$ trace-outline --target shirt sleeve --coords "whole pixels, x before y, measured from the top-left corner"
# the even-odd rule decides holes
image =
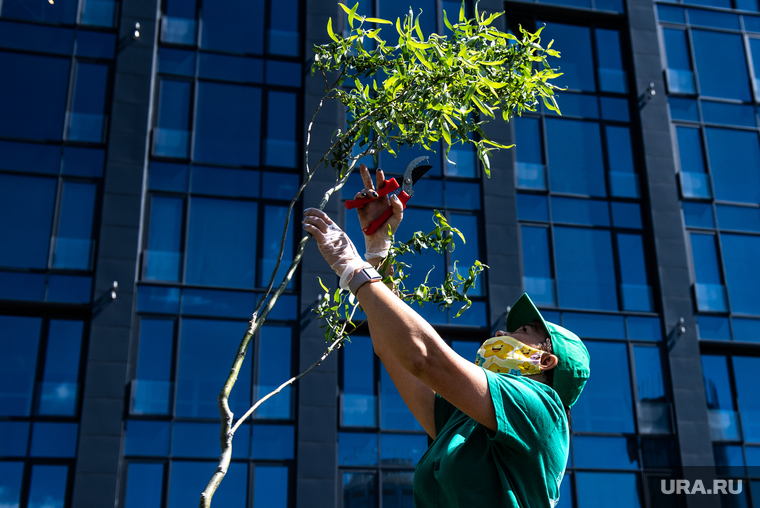
[[[526,378],[484,370],[487,376],[490,394],[496,414],[497,430],[495,434],[490,433],[490,438],[508,447],[518,453],[529,457],[535,455],[547,442],[557,430],[563,430],[567,425],[566,416],[558,395],[551,388]]]

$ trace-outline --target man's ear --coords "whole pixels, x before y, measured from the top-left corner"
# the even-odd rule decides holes
[[[558,363],[558,359],[556,355],[548,353],[543,353],[541,357],[540,363],[540,367],[541,371],[545,371],[550,370],[556,367]]]

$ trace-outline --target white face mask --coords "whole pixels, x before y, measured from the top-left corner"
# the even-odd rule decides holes
[[[507,373],[515,375],[533,375],[541,373],[540,362],[543,351],[531,347],[510,336],[506,335],[488,339],[483,343],[478,351],[475,362],[479,366],[491,371],[499,373]]]

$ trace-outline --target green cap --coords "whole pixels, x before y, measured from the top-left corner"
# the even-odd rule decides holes
[[[538,320],[543,324],[550,336],[553,348],[553,354],[557,356],[559,361],[554,369],[553,388],[557,393],[565,406],[570,407],[574,405],[581,393],[590,375],[590,356],[583,342],[572,332],[560,326],[546,321],[531,300],[527,293],[524,293],[512,307],[507,316],[506,325],[507,332],[514,332],[522,326]]]

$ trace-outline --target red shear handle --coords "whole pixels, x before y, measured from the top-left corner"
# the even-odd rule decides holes
[[[384,223],[391,217],[393,213],[392,206],[389,206],[380,217],[371,222],[369,226],[363,228],[364,233],[368,235],[372,234]],[[399,200],[404,208],[410,197],[406,192],[402,191],[397,195]]]
[[[384,186],[378,191],[378,197],[376,198],[369,197],[365,198],[359,198],[351,200],[346,200],[345,205],[346,209],[361,208],[368,203],[380,197],[382,197],[398,189],[400,186],[398,182],[395,178],[384,180]]]

